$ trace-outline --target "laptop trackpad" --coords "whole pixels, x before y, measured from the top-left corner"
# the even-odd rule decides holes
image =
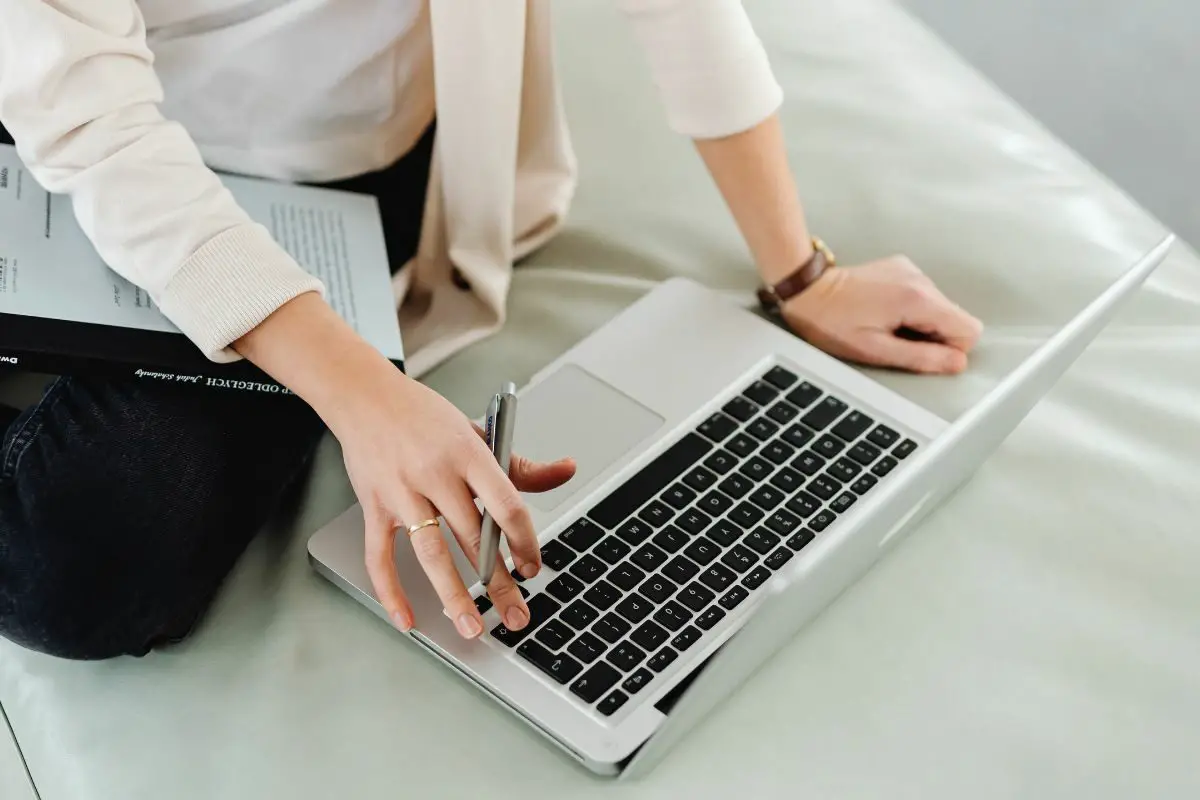
[[[564,486],[547,493],[525,495],[527,502],[536,508],[549,513],[587,485],[616,461],[662,426],[663,418],[575,365],[564,365],[520,397],[514,436],[514,452],[535,460],[550,461],[569,456],[577,461],[577,475]]]

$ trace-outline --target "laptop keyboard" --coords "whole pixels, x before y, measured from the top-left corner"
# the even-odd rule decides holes
[[[774,367],[612,492],[592,510],[542,547],[543,566],[554,576],[541,592],[526,593],[531,622],[518,632],[499,624],[490,635],[604,717],[612,716],[688,650],[719,631],[720,622],[766,582],[918,447],[916,443],[781,367]],[[482,612],[491,606],[485,595],[476,599]]]

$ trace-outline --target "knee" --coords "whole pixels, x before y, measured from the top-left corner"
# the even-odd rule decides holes
[[[157,646],[181,640],[190,632],[201,610],[190,606],[185,592],[166,594],[160,589],[165,583],[145,575],[113,569],[113,563],[95,559],[86,551],[77,553],[13,546],[21,541],[37,541],[38,537],[13,536],[10,529],[0,531],[0,636],[33,651],[69,660],[101,660],[124,656],[144,656]]]

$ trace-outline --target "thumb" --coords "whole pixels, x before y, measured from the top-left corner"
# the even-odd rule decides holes
[[[575,475],[576,465],[573,459],[567,458],[548,463],[534,461],[521,456],[513,456],[510,463],[510,477],[514,485],[519,491],[539,493],[552,490],[564,484]]]
[[[967,367],[967,356],[963,351],[949,345],[928,341],[916,341],[881,332],[871,338],[864,348],[863,362],[877,366],[897,368],[925,374],[959,374]]]

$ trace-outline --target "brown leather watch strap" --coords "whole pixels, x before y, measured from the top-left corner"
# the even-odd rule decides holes
[[[813,238],[813,255],[793,272],[772,286],[763,286],[757,291],[759,302],[763,309],[769,313],[778,313],[783,303],[805,290],[822,275],[827,268],[834,265],[835,259],[828,248],[821,240]]]

